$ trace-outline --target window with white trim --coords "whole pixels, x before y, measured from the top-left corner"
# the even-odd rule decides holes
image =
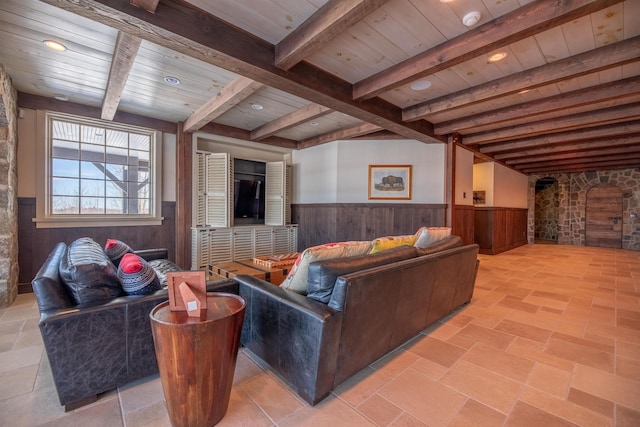
[[[160,194],[158,181],[160,164],[155,130],[55,113],[46,113],[45,198],[44,215],[39,211],[37,222],[50,223],[46,226],[65,226],[60,224],[80,222],[82,226],[156,224],[160,219]]]

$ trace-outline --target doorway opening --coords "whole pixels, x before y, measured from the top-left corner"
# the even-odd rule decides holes
[[[535,243],[548,243],[557,244],[559,231],[558,227],[559,209],[559,186],[558,182],[555,178],[545,177],[536,181],[535,190],[534,231]]]

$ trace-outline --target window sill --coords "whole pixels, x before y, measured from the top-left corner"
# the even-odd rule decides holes
[[[36,228],[65,228],[88,227],[115,227],[138,226],[161,226],[164,219],[163,217],[143,217],[139,218],[131,217],[103,217],[99,218],[93,217],[67,217],[63,218],[33,218],[32,221],[36,223]]]

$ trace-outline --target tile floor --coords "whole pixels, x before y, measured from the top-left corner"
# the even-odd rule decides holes
[[[303,403],[270,369],[241,350],[239,356],[229,410],[218,426],[599,426],[640,426],[640,252],[556,245],[527,245],[496,256],[482,256],[473,302],[343,383],[334,393],[313,408]],[[10,308],[0,309],[0,426],[169,426],[160,380],[154,375],[101,396],[97,402],[66,414],[59,405],[39,334],[37,308],[32,294],[22,294]]]

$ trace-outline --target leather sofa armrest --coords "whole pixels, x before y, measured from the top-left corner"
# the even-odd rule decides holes
[[[343,315],[324,304],[251,276],[239,275],[233,278],[239,282],[239,294],[247,301],[241,339],[241,343],[249,350],[270,365],[281,375],[289,381],[303,399],[313,405],[328,395],[333,388]]]
[[[155,248],[151,249],[136,250],[134,253],[147,261],[150,261],[158,259],[168,259],[168,248]]]

